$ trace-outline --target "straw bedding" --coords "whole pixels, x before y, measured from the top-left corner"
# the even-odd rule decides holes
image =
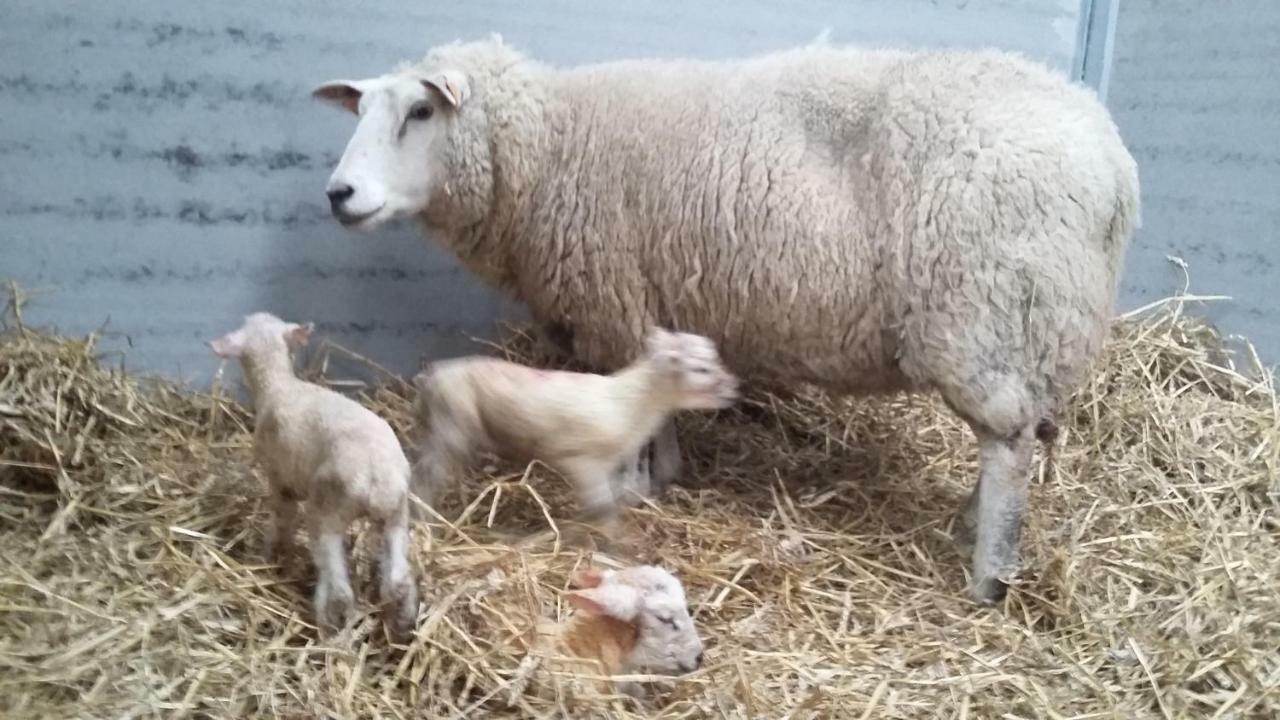
[[[344,639],[318,641],[308,602],[314,577],[306,559],[285,570],[260,561],[264,493],[249,464],[251,415],[224,390],[201,394],[122,374],[86,340],[47,335],[9,319],[0,344],[0,714],[6,717],[625,717],[632,713],[688,718],[1276,717],[1280,712],[1280,527],[1280,413],[1272,380],[1262,371],[1236,369],[1214,333],[1171,302],[1117,323],[1105,359],[1071,405],[1054,456],[1036,467],[1020,580],[1003,609],[976,608],[963,597],[967,553],[951,537],[951,520],[976,474],[976,449],[966,429],[930,396],[844,401],[808,389],[790,398],[756,395],[733,411],[681,417],[688,466],[684,486],[627,516],[628,540],[593,553],[599,563],[661,560],[684,580],[708,649],[706,668],[680,682],[653,685],[643,707],[573,689],[524,657],[517,640],[532,618],[565,617],[561,596],[571,570],[592,557],[593,537],[573,530],[567,483],[547,471],[482,463],[439,508],[439,520],[416,529],[416,558],[428,605],[408,648],[389,646],[374,615],[366,615]],[[354,391],[404,433],[409,429],[408,387],[390,380]],[[355,539],[357,593],[368,604],[375,588],[362,530]],[[529,362],[551,362],[518,332],[499,349]],[[321,346],[310,354],[314,371],[338,350]]]

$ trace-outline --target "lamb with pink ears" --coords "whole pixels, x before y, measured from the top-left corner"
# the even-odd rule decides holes
[[[314,601],[320,626],[326,633],[344,625],[355,604],[348,574],[345,541],[350,522],[364,516],[381,523],[382,539],[380,595],[389,627],[398,639],[411,632],[417,615],[418,593],[408,556],[409,537],[408,486],[411,467],[392,429],[384,420],[351,399],[295,377],[289,350],[306,344],[313,326],[288,323],[266,312],[248,316],[240,328],[208,344],[221,358],[239,358],[256,408],[254,453],[268,483],[273,520],[266,537],[267,556],[283,560],[291,554],[299,501],[307,501],[312,556],[319,572]]]

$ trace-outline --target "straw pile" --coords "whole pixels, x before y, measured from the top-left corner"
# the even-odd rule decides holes
[[[0,343],[0,714],[6,717],[625,717],[634,713],[687,718],[1276,717],[1280,710],[1280,551],[1276,544],[1280,475],[1280,417],[1274,385],[1263,372],[1234,369],[1216,336],[1173,302],[1117,323],[1105,360],[1069,409],[1053,463],[1040,462],[1024,544],[1024,572],[1002,610],[979,609],[963,598],[965,557],[950,538],[950,522],[976,472],[976,450],[967,430],[930,397],[848,401],[808,390],[790,398],[754,396],[738,410],[681,418],[689,477],[661,503],[629,514],[630,541],[600,563],[661,559],[684,579],[708,648],[706,669],[677,683],[654,687],[643,709],[609,697],[572,696],[523,660],[513,641],[528,617],[564,617],[560,595],[591,539],[574,540],[563,519],[573,512],[565,481],[537,468],[480,467],[440,509],[441,521],[417,529],[415,548],[429,605],[411,646],[390,646],[374,616],[362,620],[349,638],[319,643],[309,610],[310,563],[283,570],[259,561],[263,491],[250,466],[250,415],[222,391],[203,395],[119,374],[99,360],[93,340],[47,336],[10,320]],[[402,382],[362,390],[360,396],[404,432],[410,415]],[[357,537],[357,593],[368,603],[374,590],[366,545]],[[504,349],[527,360],[549,362],[518,335]],[[334,349],[319,348],[311,359],[321,363]]]

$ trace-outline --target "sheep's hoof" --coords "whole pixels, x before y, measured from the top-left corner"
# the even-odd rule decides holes
[[[974,581],[969,591],[970,597],[977,603],[984,606],[993,606],[1002,602],[1007,598],[1008,584],[999,578],[990,577]]]

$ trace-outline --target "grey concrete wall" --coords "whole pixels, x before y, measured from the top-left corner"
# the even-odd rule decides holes
[[[317,322],[322,333],[399,371],[409,370],[423,353],[437,358],[469,349],[465,334],[486,334],[509,308],[408,226],[365,237],[344,232],[328,219],[321,188],[352,127],[351,118],[308,99],[311,86],[332,77],[373,75],[440,42],[497,31],[532,55],[554,62],[571,63],[635,56],[729,57],[802,43],[830,27],[832,41],[905,46],[999,46],[1022,50],[1067,73],[1075,62],[1080,0],[886,0],[781,2],[762,0],[611,2],[576,0],[431,2],[302,0],[191,2],[173,0],[2,0],[0,21],[0,275],[39,293],[28,306],[28,319],[78,334],[106,324],[114,343],[129,345],[128,366],[205,385],[215,364],[201,342],[233,327],[242,315],[260,309]]]
[[[1173,254],[1189,263],[1193,292],[1232,295],[1231,303],[1212,303],[1202,309],[1224,332],[1247,335],[1268,364],[1280,363],[1280,303],[1275,299],[1280,283],[1280,78],[1276,77],[1280,55],[1280,3],[1275,0],[1120,0],[1108,102],[1131,151],[1140,164],[1145,221],[1130,252],[1121,303],[1129,307],[1169,295],[1183,287],[1182,271],[1164,259]]]

